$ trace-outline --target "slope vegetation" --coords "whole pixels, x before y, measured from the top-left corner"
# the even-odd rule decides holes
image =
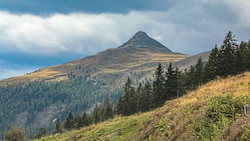
[[[149,112],[126,117],[118,116],[111,120],[102,123],[77,130],[71,131],[61,134],[53,135],[42,138],[38,140],[109,140],[246,140],[250,138],[250,117],[246,116],[243,109],[244,105],[250,102],[249,93],[250,95],[250,71],[242,74],[224,79],[219,78],[204,85],[193,91],[190,91],[187,95],[171,101],[167,101],[164,106],[153,111]]]

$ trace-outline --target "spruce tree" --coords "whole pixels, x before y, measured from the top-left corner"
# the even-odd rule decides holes
[[[153,103],[154,101],[153,100],[152,87],[150,83],[150,82],[147,81],[144,86],[142,91],[143,95],[141,104],[142,103],[141,107],[141,111],[144,112],[149,110],[153,108],[154,104]]]
[[[163,105],[166,99],[164,99],[164,85],[165,81],[164,74],[163,76],[164,71],[160,62],[155,73],[155,81],[153,83],[153,92],[154,106],[155,108]]]
[[[94,109],[91,115],[91,117],[92,123],[96,124],[101,121],[100,113],[100,109],[98,105],[99,104],[96,104]]]
[[[164,95],[163,99],[166,101],[167,100],[172,99],[179,96],[178,93],[178,84],[177,77],[178,71],[177,67],[174,71],[174,67],[173,69],[172,64],[170,61],[170,63],[166,73],[164,88]]]
[[[138,96],[137,95],[134,87],[132,87],[132,82],[130,78],[128,78],[126,84],[125,82],[124,93],[125,93],[124,96],[120,97],[120,98],[117,104],[117,108],[116,109],[118,114],[125,115],[130,115],[136,113],[137,105]]]
[[[195,74],[194,78],[195,86],[198,86],[202,84],[203,80],[202,81],[203,77],[203,64],[202,59],[203,58],[199,57],[197,62],[195,66]]]
[[[246,70],[247,66],[247,43],[242,41],[238,47],[236,49],[235,54],[235,58],[236,72],[237,74],[242,72]]]
[[[185,85],[187,88],[188,89],[194,89],[195,87],[195,70],[194,66],[191,65],[190,68],[186,73],[186,80]]]
[[[112,119],[114,115],[113,114],[113,107],[110,102],[110,99],[108,98],[106,98],[103,105],[103,112],[104,110],[103,115],[103,119],[104,121],[110,119],[111,117]]]
[[[86,112],[85,111],[82,115],[82,119],[81,117],[82,121],[82,127],[84,127],[90,125],[91,123],[90,117],[88,116]]]
[[[248,42],[247,43],[246,47],[247,49],[246,56],[247,60],[246,58],[247,61],[246,66],[246,70],[250,71],[250,38]]]
[[[122,97],[120,97],[117,103],[116,108],[116,113],[119,114],[124,115],[125,111],[125,107],[126,109],[125,104],[125,99],[123,95]]]
[[[231,75],[236,73],[236,68],[234,52],[236,47],[237,47],[235,36],[233,36],[231,31],[229,31],[226,36],[224,40],[222,46],[221,44],[220,52],[218,56],[220,61],[219,62],[219,66],[218,64],[219,69],[218,70],[219,76],[224,77]]]
[[[142,111],[144,104],[144,100],[143,102],[144,98],[144,95],[142,90],[143,90],[141,82],[140,82],[138,87],[136,91],[138,97],[137,100],[137,109],[136,110],[137,112]]]
[[[74,118],[72,113],[70,112],[68,115],[68,116],[64,124],[64,128],[70,130],[74,128]]]
[[[75,123],[74,128],[80,129],[79,128],[83,127],[83,121],[81,116],[79,115],[78,114],[75,118]]]
[[[127,115],[130,115],[136,113],[137,103],[138,96],[137,95],[134,87],[132,87],[132,82],[130,78],[128,78],[126,83],[125,86],[125,95],[124,95],[126,103],[125,101],[125,106],[126,104],[125,108],[126,106],[125,113],[123,114]]]
[[[204,72],[204,80],[205,82],[215,79],[219,74],[218,75],[219,69],[219,50],[216,44],[215,46],[212,50],[209,56],[209,58],[206,64]]]

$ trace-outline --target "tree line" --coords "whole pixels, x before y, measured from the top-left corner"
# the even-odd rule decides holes
[[[178,97],[184,95],[188,91],[196,88],[201,85],[218,77],[227,77],[231,75],[235,75],[250,70],[250,40],[247,42],[242,41],[239,46],[236,42],[237,40],[230,30],[226,35],[226,36],[220,48],[217,47],[217,45],[213,48],[210,54],[208,61],[204,62],[201,57],[197,61],[195,65],[184,71],[178,71],[178,67],[173,67],[171,61],[168,67],[166,72],[164,72],[164,69],[160,63],[155,72],[155,76],[154,81],[152,86],[147,82],[143,87],[140,83],[137,88],[132,85],[130,78],[128,78],[125,84],[124,89],[124,96],[120,97],[116,106],[116,113],[123,115],[130,115],[139,112],[144,112],[161,106],[167,101]]]

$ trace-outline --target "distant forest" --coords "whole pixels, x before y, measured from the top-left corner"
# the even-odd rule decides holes
[[[75,78],[71,78],[69,81],[53,82],[31,82],[27,85],[5,86],[0,87],[0,123],[5,123],[4,125],[0,125],[0,132],[4,137],[4,132],[14,127],[23,126],[33,122],[37,114],[52,103],[55,107],[59,107],[58,109],[66,109],[57,112],[58,117],[55,119],[55,123],[48,127],[43,127],[34,131],[31,131],[31,126],[26,129],[33,137],[38,138],[46,134],[46,130],[60,133],[66,130],[76,129],[93,124],[104,121],[108,119],[113,118],[115,114],[126,116],[134,114],[138,112],[145,112],[162,106],[167,100],[171,100],[179,97],[185,95],[187,91],[195,89],[199,86],[218,77],[225,77],[238,74],[250,70],[250,40],[247,42],[242,41],[238,46],[235,37],[230,30],[226,35],[224,41],[220,47],[215,46],[212,50],[207,62],[204,62],[201,57],[197,61],[196,65],[192,66],[184,71],[180,71],[170,63],[168,68],[164,69],[161,64],[158,65],[155,72],[153,83],[145,82],[144,84],[134,85],[129,77],[125,83],[124,89],[118,92],[120,94],[116,95],[107,90],[104,90],[106,83],[101,81],[97,82],[88,76]],[[14,125],[12,124],[16,116],[24,112],[26,111],[28,118],[24,121],[20,120],[22,125]],[[93,103],[98,103],[93,108],[92,113],[81,112],[92,107]],[[89,91],[94,89],[96,91],[96,95],[88,95]],[[101,104],[96,102],[98,101],[103,101]]]

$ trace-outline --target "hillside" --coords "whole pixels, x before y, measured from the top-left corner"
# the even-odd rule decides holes
[[[107,74],[113,74],[115,73],[120,76],[115,80],[119,81],[124,80],[124,77],[128,77],[128,72],[143,72],[147,75],[149,70],[153,70],[158,63],[161,62],[166,63],[179,61],[189,57],[188,55],[179,53],[172,52],[172,51],[157,41],[148,36],[145,32],[139,31],[130,39],[122,45],[117,48],[108,49],[91,56],[81,59],[73,61],[63,64],[40,69],[26,75],[10,78],[0,81],[0,85],[4,85],[27,84],[28,82],[39,81],[54,81],[69,80],[69,75],[80,76],[84,76],[91,72],[92,77],[96,77],[96,79],[103,79],[104,76],[108,78]],[[143,69],[146,68],[146,70]]]
[[[171,140],[181,140],[228,140],[248,140],[250,137],[250,117],[244,115],[243,108],[244,105],[250,102],[249,92],[250,94],[250,72],[246,72],[242,74],[224,79],[219,78],[204,85],[193,91],[191,91],[186,95],[177,99],[169,101],[162,107],[150,112],[135,115],[127,117],[122,117],[118,116],[111,120],[99,124],[62,134],[53,135],[38,139],[41,140],[46,140],[50,141],[57,140]]]
[[[0,81],[0,109],[2,109],[0,116],[0,135],[12,127],[17,126],[26,128],[29,135],[30,136],[36,132],[40,127],[44,127],[50,131],[54,127],[49,123],[56,117],[60,117],[63,121],[66,117],[67,113],[71,111],[76,114],[79,114],[83,112],[90,112],[95,103],[102,103],[107,96],[115,103],[123,93],[123,89],[124,83],[129,76],[132,80],[134,85],[138,85],[139,83],[152,82],[157,65],[160,63],[165,67],[171,62],[175,63],[181,60],[186,59],[189,55],[174,52],[169,49],[157,41],[148,36],[145,32],[140,31],[122,45],[116,48],[112,48],[84,58],[55,66],[51,66],[37,70],[31,73],[21,76],[10,78]],[[47,118],[42,118],[44,114]],[[191,64],[197,62],[191,61]]]

